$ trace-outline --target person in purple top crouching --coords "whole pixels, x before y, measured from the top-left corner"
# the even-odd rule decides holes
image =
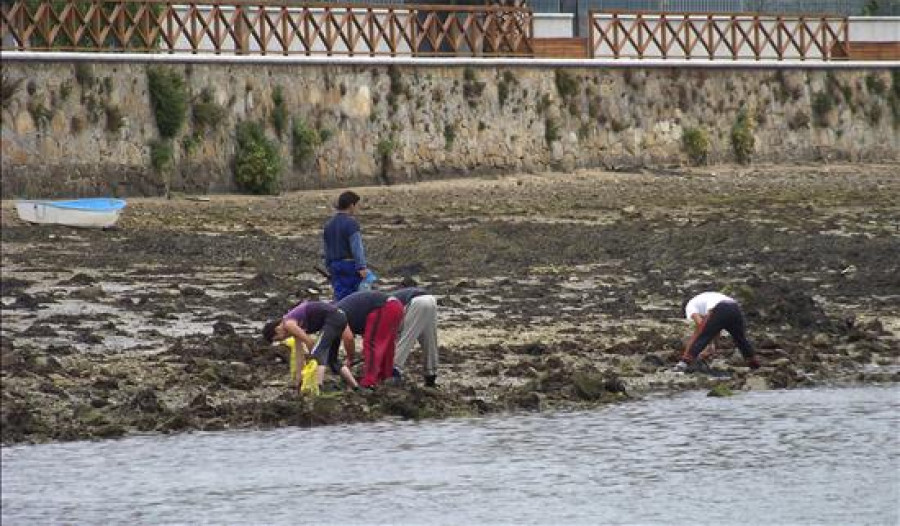
[[[296,306],[281,318],[267,322],[263,328],[262,333],[265,340],[270,343],[286,339],[291,336],[308,351],[310,356],[316,359],[319,364],[317,372],[317,381],[321,387],[324,377],[326,364],[336,374],[340,375],[349,387],[355,389],[359,387],[349,367],[353,360],[353,349],[348,350],[347,363],[341,364],[338,353],[341,342],[341,337],[347,325],[347,316],[342,311],[332,304],[319,301],[305,301]],[[303,349],[298,348],[295,354],[295,365],[298,372],[302,370],[305,360]],[[301,386],[301,375],[297,374],[294,385],[298,390]],[[310,334],[321,332],[318,341],[314,342]]]

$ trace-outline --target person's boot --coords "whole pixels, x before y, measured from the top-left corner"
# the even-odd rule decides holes
[[[425,378],[425,387],[429,387],[433,388],[436,387],[436,380],[437,376],[435,375],[426,375]]]
[[[752,356],[746,360],[746,362],[749,368],[753,370],[759,369],[761,366],[760,362],[757,356],[755,355]]]
[[[712,374],[712,370],[708,363],[699,357],[698,357],[692,361],[689,366],[691,372],[703,374]]]

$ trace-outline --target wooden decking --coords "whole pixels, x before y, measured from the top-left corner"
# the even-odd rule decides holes
[[[839,46],[835,46],[834,55],[835,58],[845,58],[851,60],[900,60],[900,42],[848,42]]]
[[[589,58],[588,42],[588,38],[534,38],[532,41],[532,49],[536,58]]]

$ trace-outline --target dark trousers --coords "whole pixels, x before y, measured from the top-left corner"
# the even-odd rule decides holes
[[[701,327],[700,333],[689,349],[687,358],[693,361],[722,330],[726,330],[732,337],[736,345],[744,358],[748,359],[754,355],[754,349],[746,336],[745,327],[745,319],[738,304],[729,301],[717,304],[711,311]]]
[[[313,358],[317,360],[320,365],[328,365],[333,373],[339,374],[341,367],[338,355],[342,334],[347,324],[347,318],[343,311],[337,310],[326,315],[325,322],[320,335],[311,353]]]

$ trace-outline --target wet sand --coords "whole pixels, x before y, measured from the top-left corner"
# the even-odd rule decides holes
[[[320,229],[339,190],[300,192],[275,197],[213,196],[204,202],[177,195],[169,199],[131,199],[116,229],[104,231],[22,224],[11,201],[2,204],[2,440],[4,444],[121,436],[130,433],[327,424],[395,418],[434,418],[505,411],[546,411],[625,401],[653,392],[722,388],[733,391],[900,381],[900,164],[726,167],[614,173],[595,171],[517,175],[355,189],[364,197],[360,218],[370,260],[385,291],[413,281],[439,296],[441,363],[438,389],[423,388],[418,349],[407,364],[407,383],[366,393],[343,393],[332,376],[326,395],[310,400],[289,390],[285,348],[264,346],[258,336],[261,325],[303,298],[328,298],[328,283],[314,271],[321,250]],[[721,290],[741,300],[764,368],[751,373],[725,337],[713,365],[725,378],[671,372],[689,330],[679,311],[682,300],[705,290]]]

